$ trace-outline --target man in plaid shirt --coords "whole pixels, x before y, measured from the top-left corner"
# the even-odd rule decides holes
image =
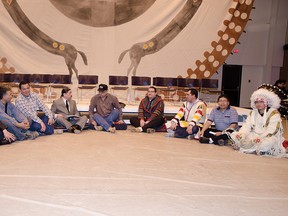
[[[31,125],[29,130],[33,131],[37,131],[40,135],[50,135],[54,133],[54,129],[51,125],[54,123],[53,114],[51,111],[39,97],[38,95],[30,90],[30,84],[27,82],[22,81],[19,85],[20,93],[17,98],[15,104],[18,109],[23,113],[25,117],[27,117],[29,121],[33,121],[29,124]],[[41,110],[45,115],[38,116],[38,111]]]

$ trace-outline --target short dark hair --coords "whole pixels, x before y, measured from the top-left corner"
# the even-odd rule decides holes
[[[157,91],[156,87],[152,86],[151,85],[148,89],[152,88],[152,90],[153,88],[156,93]]]
[[[30,87],[30,82],[25,81],[21,81],[19,84],[19,89],[21,89],[22,85],[24,85],[28,84]]]
[[[67,87],[66,87],[62,89],[61,93],[61,97],[66,93],[68,93],[71,89]]]
[[[222,98],[226,98],[228,101],[229,103],[230,101],[229,97],[225,94],[223,94],[219,96],[217,100],[217,102]]]
[[[282,83],[285,84],[286,84],[286,80],[280,80],[282,79],[278,80],[277,80],[274,85],[274,86],[278,86],[277,85]]]
[[[198,98],[198,92],[195,88],[191,88],[187,90],[188,93],[189,91],[191,95],[195,95],[196,98]]]
[[[0,86],[0,100],[4,98],[3,97],[7,92],[8,91],[12,90],[9,88],[11,87],[4,86]]]

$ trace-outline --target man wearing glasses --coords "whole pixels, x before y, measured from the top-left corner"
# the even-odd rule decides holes
[[[237,128],[238,124],[238,114],[235,108],[230,106],[230,101],[227,95],[220,95],[218,98],[218,107],[215,107],[211,112],[209,116],[200,133],[200,140],[199,138],[200,143],[207,143],[219,145],[223,146],[224,145],[228,144],[228,140],[229,140],[227,135],[226,132],[232,132]],[[214,121],[215,127],[215,129],[209,127],[211,126]]]
[[[130,120],[131,126],[132,124],[135,128],[132,129],[132,132],[142,132],[153,133],[157,130],[161,129],[163,126],[165,122],[164,113],[164,103],[161,97],[157,95],[157,91],[155,87],[151,86],[148,90],[147,95],[144,99],[142,99],[139,105],[138,112],[138,116],[136,117],[132,117]]]

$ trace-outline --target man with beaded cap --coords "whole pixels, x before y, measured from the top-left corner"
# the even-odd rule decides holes
[[[252,95],[250,99],[251,105],[252,110],[248,116],[245,122],[239,131],[231,134],[231,138],[233,141],[233,148],[240,151],[244,153],[255,153],[259,155],[263,155],[280,156],[284,154],[285,150],[282,144],[284,139],[282,135],[283,133],[283,129],[282,122],[280,114],[277,109],[280,107],[280,99],[278,95],[282,91],[270,85],[262,84]]]

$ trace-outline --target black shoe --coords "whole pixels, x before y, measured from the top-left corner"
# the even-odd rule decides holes
[[[81,132],[81,127],[77,124],[72,125],[74,126],[74,133],[76,134],[80,134]]]
[[[81,133],[81,127],[79,125],[75,124],[71,126],[68,130],[68,132],[77,134]]]
[[[153,128],[147,128],[147,133],[155,133],[155,129]]]
[[[200,137],[199,140],[199,142],[205,144],[209,144],[210,139],[205,137]]]
[[[215,145],[223,146],[228,145],[228,140],[219,139],[217,143]]]
[[[75,124],[73,125],[76,130],[80,130],[81,132],[81,127],[77,124]]]
[[[72,126],[68,128],[68,132],[70,133],[74,133],[74,129],[73,124]]]
[[[0,140],[0,145],[5,145],[10,144],[14,141],[11,142],[5,139],[1,139],[3,140]]]

